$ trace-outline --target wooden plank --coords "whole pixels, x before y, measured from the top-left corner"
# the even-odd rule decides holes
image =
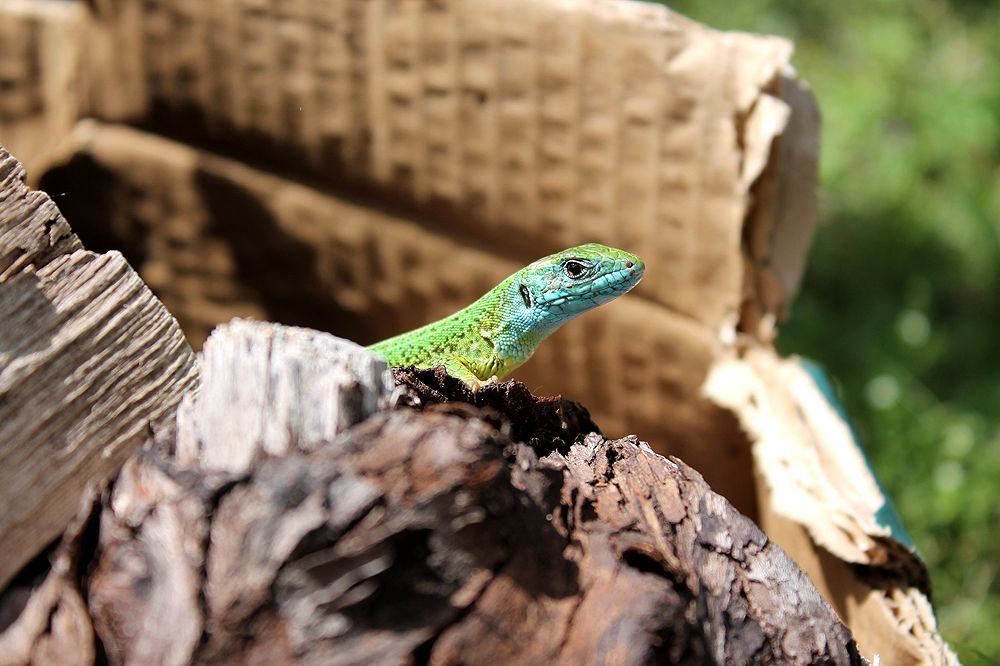
[[[46,194],[28,189],[24,183],[26,175],[24,169],[16,159],[0,145],[0,241],[0,282],[6,281],[9,277],[31,265],[37,268],[43,266],[55,257],[81,249],[82,245],[56,206]]]
[[[85,251],[54,204],[42,193],[29,191],[24,184],[24,170],[0,147],[0,481],[0,588],[62,532],[78,509],[80,495],[88,485],[114,476],[127,456],[144,440],[150,425],[172,415],[182,395],[197,384],[196,361],[177,324],[117,251],[101,255]]]

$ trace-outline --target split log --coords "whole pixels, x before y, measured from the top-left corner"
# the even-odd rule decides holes
[[[0,414],[0,591],[30,559],[58,537],[76,512],[81,494],[89,484],[109,479],[146,436],[149,426],[171,414],[182,394],[196,383],[195,358],[174,320],[117,251],[99,255],[85,251],[56,206],[42,192],[27,190],[24,169],[0,146]]]
[[[219,327],[206,344],[202,374],[204,386],[195,400],[189,393],[178,414],[177,458],[208,469],[235,473],[246,472],[254,458],[264,455],[282,456],[291,449],[308,451],[376,412],[392,391],[392,380],[384,360],[352,342],[307,329],[256,323],[236,319],[226,326]]]

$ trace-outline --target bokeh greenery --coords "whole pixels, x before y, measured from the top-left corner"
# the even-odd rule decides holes
[[[784,35],[796,41],[793,64],[814,89],[823,117],[821,160],[821,218],[803,287],[778,341],[783,352],[804,354],[821,362],[838,383],[843,402],[931,572],[939,627],[966,666],[1000,663],[1000,288],[1000,3],[975,0],[745,0],[735,3],[704,0],[678,0],[667,5],[712,27]]]

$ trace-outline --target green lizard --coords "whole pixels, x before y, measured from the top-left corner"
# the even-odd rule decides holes
[[[448,373],[463,380],[475,390],[486,384],[495,383],[528,360],[540,343],[566,322],[629,291],[641,280],[645,265],[640,258],[625,251],[592,243],[565,250],[538,260],[512,275],[471,305],[448,317],[375,344],[367,348],[385,357],[391,366],[415,366],[423,369],[443,365]]]

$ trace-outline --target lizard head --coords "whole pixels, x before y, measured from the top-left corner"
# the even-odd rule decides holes
[[[540,259],[517,273],[512,285],[518,292],[518,306],[524,305],[523,317],[532,323],[531,328],[546,336],[567,321],[587,311],[614,299],[632,289],[641,280],[644,270],[644,263],[638,256],[622,250],[592,243],[568,249]]]

